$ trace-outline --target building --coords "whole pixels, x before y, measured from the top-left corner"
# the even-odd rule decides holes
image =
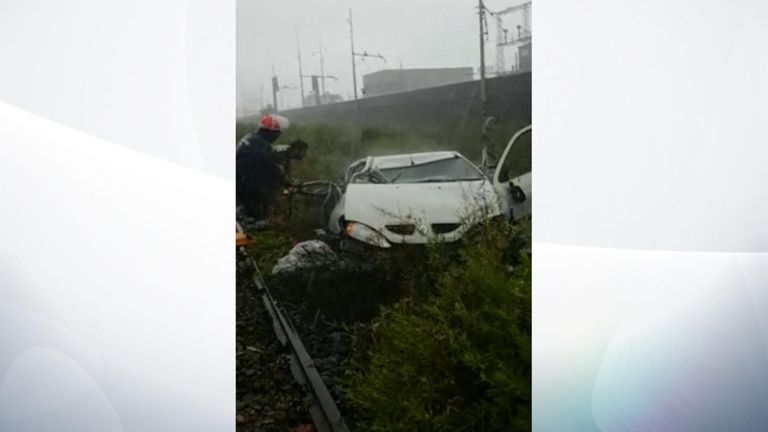
[[[467,67],[465,68],[443,68],[421,69],[400,69],[384,70],[368,74],[363,76],[363,96],[368,97],[377,96],[451,84],[473,80],[473,68]]]
[[[532,57],[531,46],[532,48],[531,42],[529,42],[518,47],[518,60],[519,62],[518,67],[518,71],[522,72],[525,71],[531,71],[532,63]]]

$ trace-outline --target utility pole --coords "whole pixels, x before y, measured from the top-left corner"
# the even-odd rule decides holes
[[[319,54],[320,58],[321,81],[322,89],[322,93],[325,94],[326,92],[325,80],[324,63],[324,52],[321,38],[320,40],[319,51],[314,52],[311,54]]]
[[[301,54],[299,41],[297,36],[297,56],[299,71],[300,92],[301,106],[303,107],[305,106],[304,95],[303,79],[302,78],[303,74],[302,69]]]
[[[504,47],[507,42],[508,36],[508,30],[503,27],[503,15],[499,13],[494,14],[496,21],[497,33],[496,37],[497,41],[496,64],[496,75],[501,76],[506,70]]]
[[[275,112],[279,112],[277,101],[277,93],[279,90],[279,84],[277,76],[276,77],[274,66],[272,66],[272,80],[273,102],[273,107]]]
[[[486,95],[485,56],[485,38],[486,34],[485,25],[485,14],[486,10],[484,5],[483,0],[478,0],[478,8],[480,39],[480,85],[481,107],[482,117],[485,118],[487,101]]]
[[[320,87],[318,82],[318,78],[315,74],[311,78],[311,80],[313,91],[315,95],[315,102],[316,106],[320,106],[322,102],[321,103],[321,98]]]
[[[349,10],[349,16],[348,21],[350,29],[351,56],[352,66],[353,82],[354,96],[354,100],[357,101],[358,99],[356,79],[356,71],[355,56],[354,41],[353,24],[351,7]]]
[[[335,81],[339,81],[337,77],[332,75],[326,75],[324,74],[320,76],[316,75],[302,75],[301,78],[308,78],[312,80],[313,86],[313,91],[316,95],[316,107],[322,104],[320,88],[315,86],[316,81],[322,80],[324,81],[326,77]]]
[[[354,46],[353,29],[351,9],[349,11],[349,16],[348,20],[350,27],[351,52],[352,56],[353,85],[354,89],[354,100],[357,101],[358,99],[356,79],[356,68],[355,59],[356,57],[367,58],[378,58],[382,60],[386,63],[385,57],[380,54],[370,54],[366,51],[359,53],[355,51]]]
[[[482,147],[482,167],[487,173],[488,157],[488,149],[490,141],[489,135],[490,127],[495,120],[488,116],[487,107],[487,103],[485,67],[485,40],[487,32],[486,17],[486,9],[483,0],[478,0],[478,7],[480,38],[480,82],[481,112],[481,117],[483,124],[481,135]]]

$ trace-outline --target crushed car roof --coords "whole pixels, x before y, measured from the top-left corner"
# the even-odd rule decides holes
[[[459,153],[452,151],[441,151],[437,152],[430,152],[381,156],[371,158],[371,167],[375,169],[379,169],[398,168],[422,164],[460,157]]]

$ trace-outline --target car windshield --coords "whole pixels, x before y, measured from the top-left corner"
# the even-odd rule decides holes
[[[470,181],[482,180],[484,178],[480,171],[468,161],[460,157],[449,158],[421,164],[402,167],[380,169],[379,171],[386,179],[389,183],[418,183],[437,182]]]

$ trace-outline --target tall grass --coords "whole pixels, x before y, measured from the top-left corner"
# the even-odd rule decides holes
[[[305,160],[294,165],[294,175],[303,180],[321,179],[336,180],[343,178],[346,167],[355,160],[368,156],[447,150],[455,150],[477,163],[480,163],[482,144],[480,130],[470,130],[448,125],[444,128],[428,128],[403,130],[391,127],[364,127],[360,128],[323,124],[291,125],[280,138],[279,143],[289,143],[295,139],[301,139],[309,143],[310,147]],[[500,156],[513,133],[519,128],[515,125],[505,123],[494,127],[490,136],[490,151]],[[530,148],[520,150],[514,159],[526,165],[530,171]],[[237,140],[250,131],[255,129],[255,124],[237,123],[236,130]]]

